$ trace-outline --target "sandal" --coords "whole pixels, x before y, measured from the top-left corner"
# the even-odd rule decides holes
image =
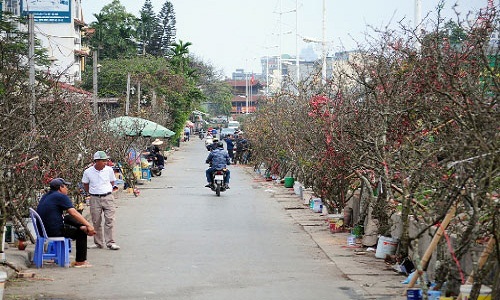
[[[87,268],[92,267],[92,265],[86,261],[82,262],[76,262],[76,261],[72,263],[72,267],[77,268]]]

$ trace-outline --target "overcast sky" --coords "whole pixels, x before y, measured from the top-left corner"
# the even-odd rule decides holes
[[[323,34],[323,0],[171,0],[176,14],[177,28],[177,40],[187,41],[191,42],[190,52],[223,71],[228,77],[236,69],[242,68],[249,72],[261,73],[260,57],[268,55],[277,55],[281,52],[295,56],[296,50],[296,35],[321,42]],[[381,29],[387,25],[395,26],[399,21],[413,26],[414,12],[414,0],[325,0],[326,38],[329,54],[340,50],[353,50],[356,44],[353,40],[362,41],[365,32],[370,32],[368,25]],[[463,16],[469,11],[476,11],[487,4],[488,0],[452,0],[445,3],[445,13],[451,17],[451,7],[456,3]],[[111,2],[107,0],[82,0],[83,11],[86,23],[94,22],[93,14],[98,13],[103,6]],[[138,16],[145,0],[120,0],[128,12]],[[429,14],[434,17],[438,0],[422,0],[422,18]],[[319,56],[321,53],[321,43],[305,43],[300,37],[299,42],[299,54],[302,48],[312,47]],[[165,0],[152,0],[155,12],[159,12]],[[298,5],[298,22],[296,22],[296,1]],[[498,0],[494,2],[498,7]]]

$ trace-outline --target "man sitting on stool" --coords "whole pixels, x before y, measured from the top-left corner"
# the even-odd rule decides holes
[[[50,181],[50,191],[43,195],[40,200],[37,208],[37,212],[40,216],[46,230],[48,237],[58,237],[62,236],[76,240],[76,253],[75,262],[71,265],[78,268],[91,266],[87,261],[87,235],[92,237],[96,233],[93,226],[75,209],[72,202],[68,196],[68,187],[71,183],[61,178],[56,178]],[[63,218],[63,211],[67,211],[68,215]]]

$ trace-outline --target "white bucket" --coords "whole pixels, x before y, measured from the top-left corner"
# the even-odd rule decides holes
[[[300,182],[296,181],[294,181],[294,185],[293,186],[294,192],[296,195],[300,195],[301,193],[301,191],[302,187]]]
[[[0,299],[3,299],[5,286],[5,282],[7,279],[7,273],[3,271],[0,271]]]
[[[355,246],[356,244],[356,237],[353,235],[349,235],[347,238],[347,245],[350,246]]]
[[[492,291],[489,287],[482,285],[480,289],[480,293],[477,299],[480,300],[492,300],[491,295]],[[470,293],[472,289],[472,285],[461,285],[460,290],[461,299],[464,300],[469,300],[470,298]]]
[[[394,255],[396,251],[396,249],[398,245],[398,241],[399,240],[388,237],[380,236],[378,240],[378,242],[376,250],[375,257],[385,259],[387,254],[388,255]]]
[[[322,208],[323,208],[322,202],[320,198],[317,198],[313,199],[313,211],[317,213],[321,213],[322,212]]]

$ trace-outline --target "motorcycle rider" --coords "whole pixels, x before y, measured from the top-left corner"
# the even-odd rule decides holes
[[[213,143],[213,136],[212,136],[210,131],[209,130],[205,139],[205,146],[208,151],[211,151],[211,147],[213,146],[211,146]]]
[[[223,169],[227,168],[227,165],[230,165],[230,158],[227,151],[224,148],[223,143],[224,142],[220,141],[216,143],[217,147],[211,151],[206,160],[206,163],[210,163],[210,167],[206,171],[206,178],[208,183],[205,187],[213,188],[212,178],[212,174],[217,170]],[[225,180],[224,184],[226,189],[229,189],[230,172],[229,169],[226,169],[226,173]]]
[[[218,148],[218,144],[219,140],[218,138],[213,138],[212,142],[213,143],[208,146],[207,145],[207,150],[210,151],[212,151]]]
[[[162,145],[163,143],[164,142],[158,139],[155,139],[150,147],[148,147],[145,154],[150,157],[155,161],[155,163],[159,170],[160,170],[164,169],[165,159],[163,155],[162,156],[161,151],[158,146]]]

